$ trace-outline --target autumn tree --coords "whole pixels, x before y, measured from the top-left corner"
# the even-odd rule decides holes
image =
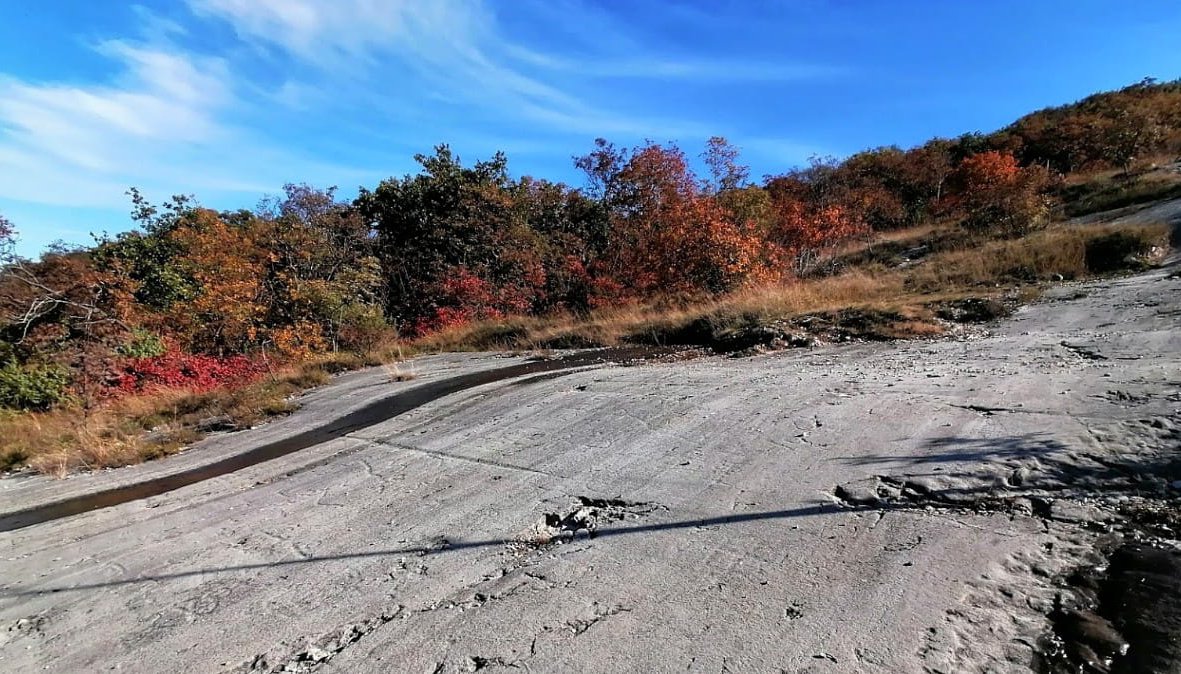
[[[220,355],[245,352],[263,343],[267,308],[264,302],[264,272],[267,253],[246,230],[228,224],[212,209],[198,208],[191,211],[167,236],[186,253],[179,261],[180,272],[193,283],[194,290],[189,298],[171,304],[163,314],[170,329],[182,338],[185,347],[193,351]]]
[[[1129,174],[1133,163],[1146,154],[1158,149],[1164,135],[1162,127],[1154,114],[1143,107],[1135,106],[1118,110],[1108,117],[1101,128],[1102,136],[1102,153],[1112,164],[1121,168],[1125,176]]]
[[[734,222],[714,197],[702,189],[702,183],[689,168],[683,152],[675,146],[648,144],[630,151],[621,151],[600,140],[595,151],[575,163],[587,171],[592,193],[599,194],[609,217],[611,239],[596,268],[609,282],[600,284],[600,290],[641,297],[660,292],[722,291],[744,283],[759,270],[761,241],[742,223]],[[738,188],[733,173],[719,180]]]
[[[765,187],[770,198],[772,213],[772,224],[766,235],[769,241],[779,247],[795,272],[800,272],[813,263],[824,250],[868,231],[863,211],[855,207],[858,197],[852,185],[843,178],[839,163],[815,157],[807,168],[795,170],[780,176],[769,178]]]
[[[21,258],[13,251],[14,231],[8,220],[0,217],[0,365],[0,403],[36,407],[61,400],[65,393],[64,387],[68,382],[87,408],[95,402],[115,357],[115,350],[129,332],[124,317],[133,298],[121,279],[96,268],[88,252],[84,249],[52,248],[35,261]],[[31,398],[27,391],[40,391]]]
[[[438,309],[438,292],[452,271],[462,267],[480,276],[496,260],[495,233],[512,216],[502,195],[509,185],[506,160],[503,153],[465,168],[446,145],[439,145],[432,156],[415,156],[423,170],[416,175],[384,180],[373,191],[362,189],[355,203],[359,213],[376,233],[376,250],[386,282],[386,314],[401,327],[409,327]]]
[[[865,225],[853,217],[839,204],[820,201],[810,198],[807,188],[789,178],[781,177],[770,181],[767,187],[773,213],[773,223],[767,234],[768,240],[780,248],[785,262],[789,264],[792,272],[801,273],[814,263],[825,250],[849,239],[863,234],[867,229]]]
[[[749,167],[739,162],[740,151],[723,137],[715,136],[708,139],[706,149],[702,154],[702,158],[709,170],[709,178],[703,182],[707,192],[717,194],[737,190],[746,185],[750,171]]]
[[[501,239],[501,245],[506,247],[506,261],[515,266],[509,268],[521,278],[528,278],[535,282],[543,276],[544,288],[536,292],[534,308],[540,312],[562,310],[582,313],[590,308],[592,288],[589,270],[606,249],[610,236],[607,210],[602,203],[581,191],[560,183],[524,176],[512,188],[515,229]],[[541,264],[540,277],[536,266],[537,262]]]
[[[1122,89],[1094,94],[1074,103],[1044,109],[1025,116],[990,137],[988,146],[975,151],[1008,149],[1014,152],[1023,165],[1040,165],[1059,172],[1072,172],[1106,164],[1122,168],[1126,173],[1137,159],[1157,153],[1181,151],[1181,80],[1161,82],[1148,78]]]
[[[241,226],[266,253],[261,301],[266,307],[265,323],[275,344],[288,355],[297,356],[328,347],[367,350],[384,338],[386,327],[383,314],[384,282],[370,229],[361,214],[349,204],[335,199],[335,188],[321,190],[305,185],[288,184],[284,188],[284,197],[265,200],[254,214],[243,214]]]
[[[181,269],[181,260],[186,253],[179,241],[170,235],[193,211],[196,205],[190,196],[176,195],[160,206],[153,205],[134,187],[127,192],[132,202],[131,218],[136,228],[115,236],[103,235],[98,237],[92,255],[99,269],[127,278],[134,286],[135,300],[149,311],[165,311],[175,302],[190,298],[195,290],[192,279],[188,278]]]
[[[978,231],[988,231],[1009,235],[1022,235],[1044,224],[1049,213],[1049,204],[1045,194],[1051,180],[1043,167],[1034,166],[1022,168],[1013,155],[995,151],[988,151],[969,157],[960,164],[957,171],[960,193],[960,204],[964,213],[964,227]]]

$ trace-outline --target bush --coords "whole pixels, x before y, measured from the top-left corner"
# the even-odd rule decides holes
[[[1085,247],[1085,262],[1087,269],[1093,273],[1105,273],[1137,266],[1135,258],[1149,251],[1151,244],[1143,237],[1135,234],[1117,231],[1088,241]]]
[[[163,388],[187,388],[197,391],[207,391],[228,384],[246,383],[268,370],[266,365],[243,356],[218,357],[171,352],[155,357],[130,359],[124,366],[113,384],[114,388],[124,393]]]
[[[371,351],[384,341],[393,337],[394,331],[385,319],[379,307],[360,304],[348,305],[341,318],[337,334],[340,347],[364,353]]]
[[[167,350],[166,344],[159,336],[137,327],[132,332],[130,339],[117,350],[120,355],[132,358],[150,358],[163,355]]]
[[[1039,167],[1022,168],[1011,154],[992,151],[974,155],[963,161],[957,171],[957,179],[963,186],[962,206],[965,212],[964,226],[970,230],[1012,237],[1023,236],[1045,225],[1049,214],[1049,203],[1044,193],[1052,181],[1048,173]]]
[[[62,367],[53,365],[35,366],[21,366],[11,362],[0,368],[0,407],[24,410],[46,410],[65,401],[68,397],[69,373]]]

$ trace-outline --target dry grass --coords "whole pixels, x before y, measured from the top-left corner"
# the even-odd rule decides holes
[[[861,238],[847,242],[835,248],[832,252],[832,257],[839,258],[850,256],[875,247],[879,247],[884,243],[901,243],[909,246],[942,232],[948,231],[952,227],[945,223],[935,222],[908,228],[878,232],[869,237]]]
[[[164,390],[121,398],[89,410],[65,408],[43,413],[0,412],[0,469],[27,467],[37,472],[62,476],[72,471],[129,465],[175,453],[204,436],[203,427],[215,422],[219,428],[245,428],[271,417],[288,413],[296,407],[291,398],[304,390],[328,383],[332,373],[377,364],[377,355],[332,354],[298,365],[282,368],[245,386],[202,392],[180,389]]]
[[[1063,210],[1065,216],[1074,217],[1140,205],[1161,200],[1181,197],[1181,175],[1173,170],[1157,167],[1171,164],[1167,159],[1162,159],[1151,167],[1126,176],[1118,171],[1109,171],[1082,176],[1074,176],[1065,182],[1061,190],[1061,195],[1065,203]]]
[[[907,275],[907,287],[915,291],[925,292],[1078,278],[1137,265],[1122,258],[1130,254],[1146,254],[1154,248],[1165,249],[1168,241],[1168,228],[1163,225],[1137,226],[1130,225],[1120,226],[1103,225],[1071,226],[1062,225],[1041,231],[1020,239],[985,242],[975,249],[954,251],[934,256],[925,264],[913,267]],[[1121,259],[1103,258],[1102,244],[1114,238],[1127,240],[1128,250],[1112,252]]]

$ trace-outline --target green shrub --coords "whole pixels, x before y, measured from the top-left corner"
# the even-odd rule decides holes
[[[380,308],[373,305],[354,303],[345,306],[340,313],[337,334],[340,347],[366,353],[373,349],[383,341],[391,337],[393,330],[384,317]]]
[[[38,366],[20,366],[11,362],[0,368],[0,408],[31,410],[45,410],[64,402],[68,396],[69,373],[62,367],[52,365]]]
[[[133,358],[151,358],[163,355],[167,350],[167,346],[159,336],[137,327],[132,332],[130,339],[118,348],[118,354]]]

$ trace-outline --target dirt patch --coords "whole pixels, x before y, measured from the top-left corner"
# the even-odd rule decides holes
[[[640,344],[694,346],[705,348],[715,353],[728,354],[747,352],[757,349],[776,349],[813,346],[817,343],[815,339],[789,321],[760,322],[757,316],[743,316],[730,319],[723,319],[715,317],[702,317],[681,325],[664,327],[652,327],[628,336],[627,342]]]
[[[663,507],[656,504],[645,502],[634,502],[612,498],[598,498],[578,496],[574,504],[561,511],[544,513],[526,538],[528,542],[536,544],[545,544],[578,538],[593,538],[597,529],[604,525],[621,521],[638,519]]]
[[[957,323],[982,323],[1006,317],[1012,314],[1013,310],[1011,306],[992,298],[971,297],[962,299],[945,302],[934,305],[936,315],[942,319]]]
[[[558,336],[538,341],[541,348],[558,349],[577,349],[598,348],[608,346],[606,343],[585,335],[573,333],[558,335]]]
[[[812,347],[825,344],[861,341],[888,341],[940,335],[944,330],[934,319],[934,314],[922,307],[908,312],[881,309],[854,307],[835,311],[819,312],[769,321],[760,316],[704,317],[674,327],[649,329],[629,336],[627,341],[640,344],[698,346],[717,353],[742,356],[783,349]]]

